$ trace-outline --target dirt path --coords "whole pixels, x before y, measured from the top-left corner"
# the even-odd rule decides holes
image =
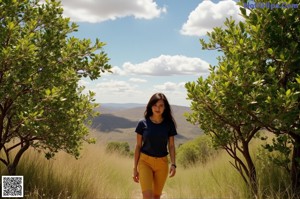
[[[132,195],[132,199],[142,199],[142,194],[140,190],[136,190],[134,191],[133,191]],[[163,192],[161,198],[162,199],[168,199],[167,194],[166,192]]]

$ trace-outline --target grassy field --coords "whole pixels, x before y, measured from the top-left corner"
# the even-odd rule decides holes
[[[26,153],[22,159],[18,168],[18,174],[24,175],[25,193],[25,198],[36,199],[46,199],[50,198],[57,199],[110,199],[112,198],[127,199],[135,198],[140,189],[139,184],[134,183],[131,178],[133,161],[130,157],[122,157],[116,154],[106,154],[104,147],[99,144],[93,145],[85,145],[82,153],[82,157],[78,160],[64,153],[60,153],[52,160],[46,160],[43,155],[31,150]],[[178,165],[176,177],[168,179],[164,190],[167,198],[172,199],[182,198],[183,199],[194,199],[198,198],[209,199],[243,199],[247,198],[247,189],[239,175],[229,163],[230,159],[226,153],[221,152],[215,159],[204,165],[198,165],[190,168],[184,169]],[[288,187],[286,173],[267,162],[256,161],[260,168],[258,174],[260,185],[260,198],[269,199],[294,198],[285,190]],[[1,166],[1,174],[5,172],[2,164]]]

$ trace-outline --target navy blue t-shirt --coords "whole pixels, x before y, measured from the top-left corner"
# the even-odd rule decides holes
[[[168,121],[164,120],[160,123],[159,124],[153,123],[148,117],[147,119],[143,119],[138,122],[135,132],[141,135],[142,135],[142,139],[143,143],[142,145],[141,152],[153,157],[163,157],[168,155],[168,153],[167,146],[169,137],[177,135],[177,132],[174,124],[172,121]]]

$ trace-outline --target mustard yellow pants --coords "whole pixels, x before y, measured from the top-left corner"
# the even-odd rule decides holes
[[[140,156],[138,164],[139,176],[142,192],[147,191],[152,191],[154,196],[155,195],[161,195],[165,183],[168,175],[168,161],[167,156],[159,158],[149,156],[143,153],[140,153]]]

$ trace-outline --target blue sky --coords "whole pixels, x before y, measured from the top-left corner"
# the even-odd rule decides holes
[[[109,56],[113,74],[104,74],[97,80],[81,79],[80,84],[85,86],[87,90],[91,90],[96,93],[96,102],[101,103],[147,103],[152,94],[159,92],[164,92],[171,104],[188,106],[190,102],[186,100],[186,91],[183,84],[190,81],[196,81],[199,76],[208,76],[208,64],[214,65],[218,64],[216,58],[219,54],[215,51],[202,50],[199,39],[206,38],[206,32],[217,26],[221,26],[226,18],[231,16],[238,21],[241,20],[236,2],[232,0],[215,1],[177,0],[106,0],[62,0],[64,15],[79,25],[79,31],[72,35],[81,38],[90,38],[93,42],[97,38],[106,43],[104,50]]]

